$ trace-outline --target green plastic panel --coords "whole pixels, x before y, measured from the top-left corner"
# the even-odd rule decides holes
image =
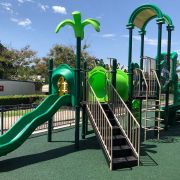
[[[107,77],[110,81],[112,79],[111,74],[107,73],[107,70],[100,66],[96,66],[95,68],[90,71],[88,75],[89,81],[97,97],[100,102],[105,102],[106,98],[107,100],[107,95],[105,91],[107,85],[106,83],[106,79]],[[116,78],[116,87],[117,91],[125,102],[126,101],[128,100],[128,77],[127,73],[126,73],[122,70],[118,69],[117,71]]]

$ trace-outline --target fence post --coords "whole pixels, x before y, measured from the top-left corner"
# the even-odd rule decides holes
[[[3,120],[4,122],[4,117],[3,106],[1,106],[1,117],[0,115],[1,121],[0,119],[1,127],[1,135],[3,135],[4,125]]]
[[[49,95],[53,94],[52,93],[52,78],[53,64],[53,59],[49,59],[48,64],[49,78]],[[53,122],[52,117],[48,122],[48,142],[51,142],[52,140],[52,124]]]

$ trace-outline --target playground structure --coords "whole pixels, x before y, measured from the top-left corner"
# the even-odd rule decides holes
[[[174,26],[170,17],[162,12],[159,8],[153,5],[143,5],[134,10],[130,17],[128,22],[127,29],[129,29],[129,50],[128,63],[129,85],[129,107],[131,111],[132,107],[132,99],[140,99],[140,124],[143,129],[144,127],[144,139],[146,139],[148,131],[157,131],[157,137],[159,140],[160,130],[162,130],[161,122],[164,121],[165,127],[163,128],[167,129],[171,119],[171,122],[175,122],[175,116],[174,114],[173,119],[169,118],[169,115],[173,113],[176,114],[176,112],[179,108],[178,102],[174,101],[175,104],[173,106],[169,106],[169,91],[171,83],[171,77],[176,77],[176,71],[177,53],[171,53],[171,33],[174,29]],[[144,37],[146,33],[146,27],[152,19],[156,19],[158,27],[158,31],[157,54],[155,59],[144,56]],[[134,64],[132,62],[132,44],[133,30],[135,27],[139,29],[139,33],[141,38],[140,61],[140,65]],[[167,53],[161,53],[162,29],[162,25],[165,23],[167,26],[168,37],[167,48]],[[173,83],[174,93],[179,99],[178,90],[177,81]],[[165,77],[165,82],[161,82],[162,77],[164,72],[172,76]],[[144,120],[144,125],[142,125],[141,118],[143,112],[144,114],[142,120]],[[165,93],[165,98],[163,101],[162,92]],[[170,61],[172,61],[171,68],[170,67]],[[161,115],[164,114],[164,116]],[[154,125],[151,124],[154,123]]]
[[[65,64],[60,65],[54,70],[52,60],[49,61],[49,96],[32,112],[21,117],[17,123],[3,135],[0,138],[0,156],[3,156],[19,147],[31,134],[38,126],[48,120],[48,141],[51,142],[52,138],[52,116],[62,105],[75,106],[76,110],[75,129],[75,146],[78,150],[79,144],[80,108],[82,108],[82,138],[84,139],[87,134],[87,124],[89,120],[100,143],[108,163],[111,170],[139,165],[140,151],[140,128],[144,128],[144,139],[147,138],[148,131],[157,131],[157,138],[159,139],[161,127],[160,122],[165,121],[165,129],[167,129],[169,124],[175,124],[175,112],[180,109],[180,84],[176,81],[171,80],[177,78],[176,69],[177,57],[177,53],[171,53],[171,32],[174,28],[170,17],[162,13],[160,9],[152,5],[143,5],[136,9],[130,17],[127,27],[129,30],[129,45],[128,68],[128,74],[117,68],[117,60],[113,58],[113,63],[109,70],[99,66],[94,67],[91,71],[87,72],[87,61],[83,62],[83,69],[80,68],[81,52],[81,41],[84,37],[84,27],[89,24],[93,25],[95,30],[99,31],[100,23],[92,18],[87,19],[81,23],[81,15],[78,11],[73,12],[74,21],[68,19],[60,23],[56,29],[56,33],[67,24],[73,27],[77,41],[77,49],[76,68],[74,69]],[[148,22],[156,18],[158,26],[158,51],[155,59],[144,56],[144,43],[145,29]],[[134,26],[140,29],[141,42],[140,65],[132,63],[132,34]],[[167,53],[161,53],[162,24],[167,23],[168,41]],[[133,113],[133,99],[141,104],[135,105],[140,111],[138,121]],[[169,90],[171,86],[174,93],[174,102],[169,106]],[[154,123],[153,128],[148,126],[149,121]],[[165,101],[162,100],[161,94],[165,92]],[[150,117],[148,112],[154,112],[154,116]],[[173,121],[168,117],[173,116]],[[161,80],[165,76],[165,81]]]

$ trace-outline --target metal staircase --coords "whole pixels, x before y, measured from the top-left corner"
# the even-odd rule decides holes
[[[144,128],[144,138],[146,141],[147,137],[147,132],[150,131],[157,131],[157,139],[159,139],[160,132],[163,128],[160,126],[160,122],[165,119],[161,119],[161,109],[162,102],[161,85],[155,70],[151,69],[144,71],[140,69],[136,68],[137,69],[134,69],[133,77],[134,81],[134,98],[137,99],[142,99],[142,110],[144,123],[142,127]],[[159,92],[158,94],[160,95],[156,95],[157,89],[157,87]],[[142,80],[142,84],[140,84],[140,79]]]
[[[102,148],[105,153],[107,161],[111,170],[139,165],[140,140],[140,127],[138,123],[128,108],[114,88],[108,80],[107,82],[108,87],[107,91],[106,103],[100,103],[97,98],[95,93],[88,81],[87,84],[87,100],[86,107],[88,116],[102,147]]]

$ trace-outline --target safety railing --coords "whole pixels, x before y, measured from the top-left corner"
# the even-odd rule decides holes
[[[39,105],[35,104],[21,104],[19,105],[1,105],[0,108],[0,133],[2,134],[6,132],[9,129],[17,122],[19,118],[27,113],[31,112]],[[53,119],[53,127],[54,129],[61,128],[66,126],[70,126],[74,125],[75,121],[75,109],[76,108],[72,107],[63,106],[55,113],[52,119]],[[45,123],[37,127],[34,133],[37,133],[42,131],[46,131],[48,127],[48,122],[45,122]],[[81,113],[80,116],[81,117],[82,117]]]
[[[101,105],[97,98],[95,93],[88,81],[87,83],[87,109],[89,113],[91,122],[95,130],[99,137],[102,144],[104,150],[107,155],[110,162],[110,169],[112,169],[112,163],[113,155],[112,151],[113,143],[113,130],[112,126]]]
[[[145,75],[146,76],[142,70],[138,68],[135,68],[133,71],[133,94],[134,98],[141,97],[146,97],[148,94],[148,84],[146,80],[146,79]],[[140,80],[143,83],[141,84],[140,85]]]
[[[116,90],[111,83],[112,82],[107,81],[107,83],[108,89],[107,87],[108,93],[108,103],[112,111],[113,112],[118,124],[120,127],[124,135],[128,141],[138,159],[138,163],[139,162],[140,152],[140,126],[136,119],[131,112],[125,103]]]

